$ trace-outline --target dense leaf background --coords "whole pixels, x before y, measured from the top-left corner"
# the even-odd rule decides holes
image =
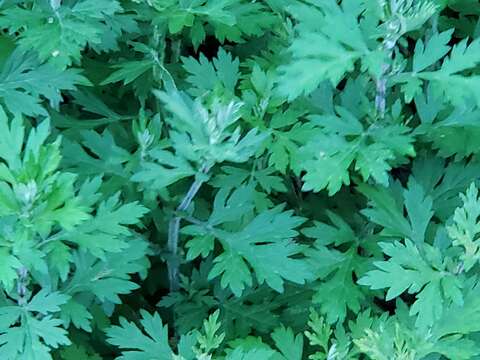
[[[475,0],[5,0],[0,2],[0,358],[4,360],[169,360],[303,360],[345,359],[402,360],[480,359],[480,159],[480,4]]]

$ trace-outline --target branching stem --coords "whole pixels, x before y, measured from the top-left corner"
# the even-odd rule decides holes
[[[386,94],[388,73],[390,69],[390,63],[383,63],[380,74],[376,82],[376,91],[375,104],[377,112],[382,119],[385,115],[386,107]],[[393,54],[393,49],[395,45],[395,41],[389,40],[384,42],[383,47],[389,61],[391,61]]]
[[[182,217],[174,214],[174,217],[170,220],[168,230],[168,241],[167,245],[170,256],[167,263],[170,291],[173,292],[179,290],[179,267],[180,263],[178,257],[178,245],[180,221],[181,221]],[[204,181],[204,179],[200,176],[193,182],[184,198],[176,209],[177,213],[183,212],[187,210],[196,195],[200,189]],[[205,165],[200,169],[200,174],[203,175],[208,173],[211,166]]]
[[[376,80],[376,88],[375,105],[377,113],[382,120],[384,118],[386,109],[386,97],[388,76],[391,70],[391,64],[393,57],[395,47],[400,35],[401,24],[394,16],[398,10],[398,6],[399,6],[395,0],[391,0],[389,9],[391,18],[387,25],[387,30],[388,32],[382,44],[382,49],[386,56],[386,62],[382,63],[379,76]]]
[[[19,306],[24,306],[27,302],[27,294],[28,274],[28,270],[26,267],[22,266],[17,270],[18,275],[17,286],[17,291],[18,297],[17,302]]]

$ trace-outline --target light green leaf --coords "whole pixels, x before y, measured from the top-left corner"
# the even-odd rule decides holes
[[[120,318],[120,325],[110,327],[107,331],[107,341],[111,344],[119,347],[123,352],[119,359],[126,360],[136,360],[141,357],[147,359],[172,360],[172,352],[169,345],[168,338],[168,329],[166,325],[163,325],[160,317],[156,312],[152,315],[143,310],[141,312],[142,318],[140,322],[144,330],[144,332],[133,323],[128,321],[124,318]]]

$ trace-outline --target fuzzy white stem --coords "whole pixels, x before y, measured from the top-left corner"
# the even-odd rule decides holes
[[[178,247],[179,231],[181,216],[175,216],[169,221],[168,236],[168,240],[167,245],[170,257],[167,262],[168,274],[170,290],[172,292],[179,290],[179,269],[180,263],[178,259]],[[190,187],[187,193],[177,208],[177,212],[183,212],[188,209],[191,203],[203,184],[204,180],[197,178]],[[205,164],[200,171],[202,176],[209,171],[210,167]]]

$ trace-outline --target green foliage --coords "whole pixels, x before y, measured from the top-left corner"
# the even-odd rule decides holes
[[[480,195],[480,122],[480,10],[476,0],[179,0],[0,0],[0,225],[0,360],[111,360],[331,360],[338,359],[407,360],[480,359]]]
[[[88,81],[80,73],[78,69],[71,68],[63,71],[47,63],[42,63],[37,59],[38,55],[32,52],[25,52],[18,49],[12,52],[4,63],[0,75],[0,92],[3,105],[13,114],[23,114],[31,116],[47,115],[47,113],[41,105],[43,98],[47,99],[53,108],[58,108],[61,98],[60,91],[69,90],[74,90],[76,84],[88,84]]]
[[[392,169],[390,164],[407,155],[414,156],[415,152],[412,145],[413,137],[409,134],[410,130],[405,126],[392,123],[382,127],[376,123],[364,128],[360,122],[350,113],[346,109],[338,108],[339,116],[318,116],[312,117],[312,122],[321,127],[321,131],[299,151],[309,160],[305,161],[303,167],[307,173],[304,177],[304,183],[303,190],[312,190],[317,191],[327,188],[330,194],[336,193],[344,184],[349,185],[350,181],[349,168],[355,163],[354,169],[360,173],[365,183],[371,178],[381,185],[388,185],[388,171]]]

